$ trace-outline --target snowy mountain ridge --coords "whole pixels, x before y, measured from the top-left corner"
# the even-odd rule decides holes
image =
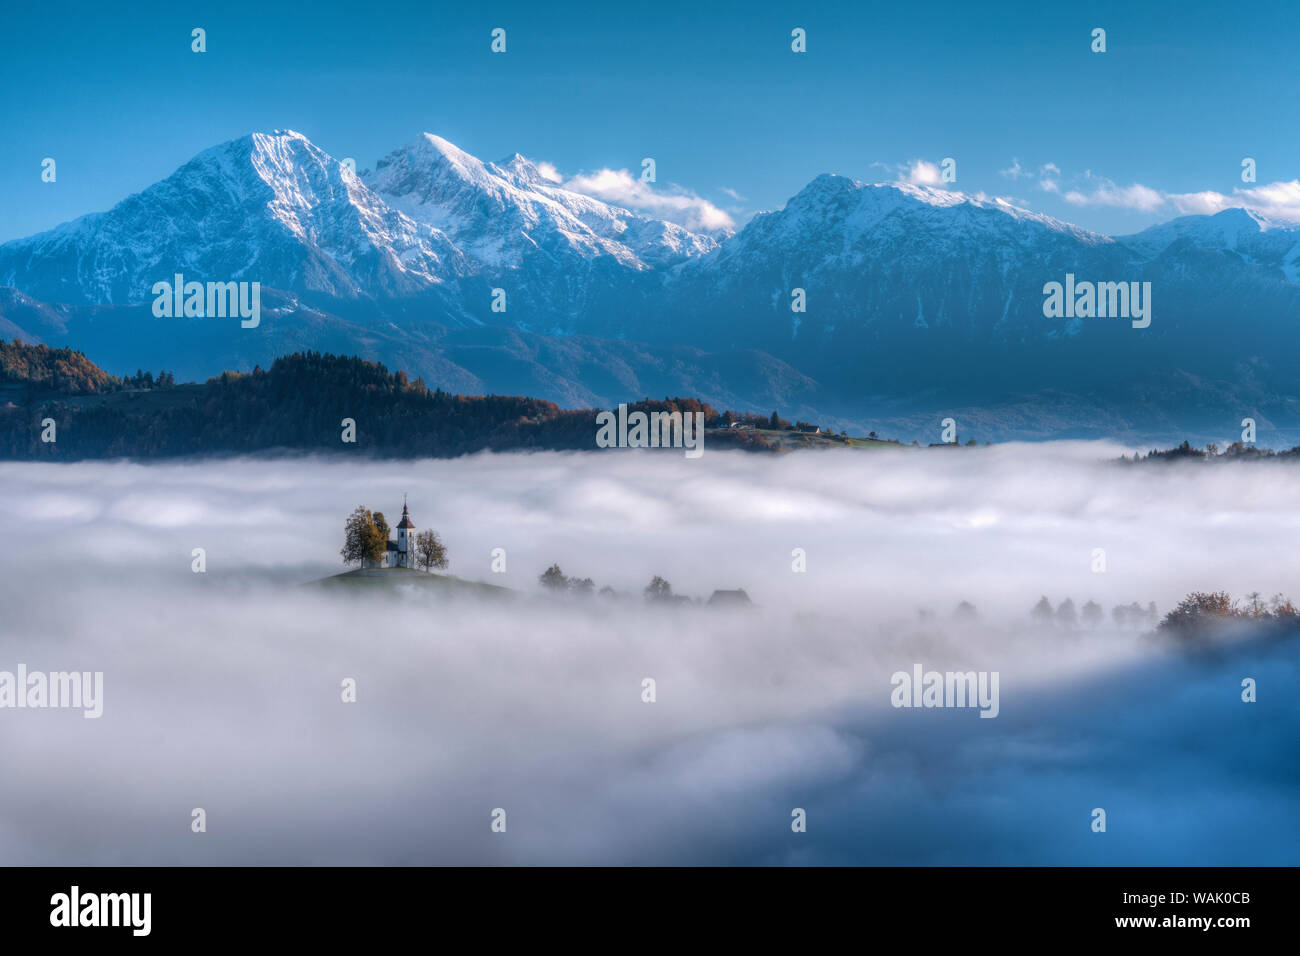
[[[1281,421],[1300,405],[1293,392],[1300,361],[1300,227],[1239,208],[1179,218],[1130,236],[1107,237],[996,198],[904,183],[866,183],[833,174],[818,175],[779,209],[758,214],[736,233],[705,235],[571,189],[553,170],[516,153],[496,163],[480,160],[442,137],[423,133],[359,173],[291,129],[252,134],[202,151],[170,176],[108,209],[0,247],[1,335],[89,349],[114,371],[137,369],[147,339],[148,361],[198,376],[251,367],[292,351],[315,349],[376,358],[446,388],[532,394],[567,403],[641,398],[669,388],[762,409],[797,401],[808,414],[829,411],[850,420],[875,404],[973,408],[1066,390],[1088,405],[1090,420],[1153,415],[1151,395],[1198,409],[1211,381],[1220,383],[1214,420],[1238,420],[1270,395]],[[151,286],[178,273],[197,280],[261,282],[265,315],[256,333],[201,318],[153,321]],[[1044,315],[1044,285],[1071,275],[1094,282],[1151,283],[1152,325]]]

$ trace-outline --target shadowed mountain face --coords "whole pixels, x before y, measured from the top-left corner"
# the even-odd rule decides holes
[[[1118,437],[1229,437],[1242,417],[1253,417],[1281,441],[1300,436],[1300,408],[1294,385],[1300,370],[1300,229],[1239,209],[1177,219],[1130,237],[1109,238],[997,201],[904,184],[867,185],[834,175],[819,176],[778,211],[758,215],[738,234],[703,235],[569,190],[524,156],[486,163],[426,133],[358,175],[296,132],[252,135],[206,150],[165,180],[109,209],[0,248],[0,335],[80,348],[112,372],[164,366],[189,379],[268,363],[285,353],[315,348],[376,359],[450,390],[523,392],[569,405],[607,404],[662,392],[691,393],[712,404],[820,417],[833,424],[890,424],[932,439],[938,418],[961,410],[984,438],[1106,433]],[[187,281],[257,281],[263,287],[263,320],[256,330],[214,318],[153,319],[153,288],[181,272]],[[1044,285],[1069,276],[1083,283],[1150,283],[1151,326],[1134,329],[1128,317],[1044,317]]]

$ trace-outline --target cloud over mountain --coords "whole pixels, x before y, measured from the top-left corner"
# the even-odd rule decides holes
[[[626,169],[617,170],[606,168],[590,173],[581,173],[570,178],[565,184],[568,189],[675,222],[697,232],[714,233],[729,233],[736,225],[730,215],[703,198],[679,188],[659,189],[633,175]]]

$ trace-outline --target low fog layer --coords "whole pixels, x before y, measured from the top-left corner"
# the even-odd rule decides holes
[[[1276,464],[1118,466],[1118,446],[1068,444],[762,456],[707,451],[699,461],[670,453],[483,455],[449,461],[377,462],[308,460],[1,466],[0,669],[104,671],[103,717],[87,721],[79,711],[0,709],[0,860],[10,863],[1294,863],[1300,861],[1295,645],[1284,642],[1193,658],[1110,618],[1113,605],[1155,602],[1162,614],[1190,590],[1300,594],[1299,470]],[[299,585],[338,572],[344,517],[362,504],[397,522],[405,493],[417,528],[436,528],[449,549],[451,574],[517,589],[514,599],[485,601],[415,590],[328,593]],[[926,670],[999,671],[1000,715],[982,720],[975,709],[892,709],[890,675],[920,663]],[[689,597],[743,586],[755,608],[647,607],[640,591],[656,573]],[[1029,609],[1042,597],[1102,604],[1106,620],[1096,627],[1033,623]],[[536,579],[551,562],[621,596],[548,599]],[[1240,702],[1241,678],[1258,680],[1259,703]],[[1107,809],[1107,833],[1089,831],[1093,807]],[[791,833],[792,808],[807,810],[808,833]],[[192,548],[206,549],[207,573],[191,573]],[[207,833],[190,832],[194,807],[207,811]],[[339,700],[344,678],[357,680],[357,703]],[[489,832],[496,807],[506,810],[506,833]],[[655,679],[657,702],[642,702],[643,679]],[[505,549],[506,573],[491,571],[495,548]],[[806,556],[806,572],[792,571],[795,548]]]

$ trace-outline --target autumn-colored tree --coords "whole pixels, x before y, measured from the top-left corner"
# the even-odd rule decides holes
[[[1181,601],[1173,611],[1169,612],[1159,626],[1160,631],[1185,637],[1203,633],[1214,625],[1223,623],[1242,615],[1242,611],[1226,592],[1194,592]]]
[[[431,568],[444,569],[448,566],[448,559],[446,549],[436,532],[429,528],[418,533],[414,538],[416,555],[419,566],[428,572]]]
[[[374,516],[365,506],[358,506],[345,522],[345,543],[340,552],[344,563],[354,563],[377,562],[382,558],[387,538],[381,538],[379,531],[375,524]]]
[[[386,544],[388,542],[391,529],[387,523],[382,512],[377,511],[373,513],[373,521],[377,529],[382,541]]]

